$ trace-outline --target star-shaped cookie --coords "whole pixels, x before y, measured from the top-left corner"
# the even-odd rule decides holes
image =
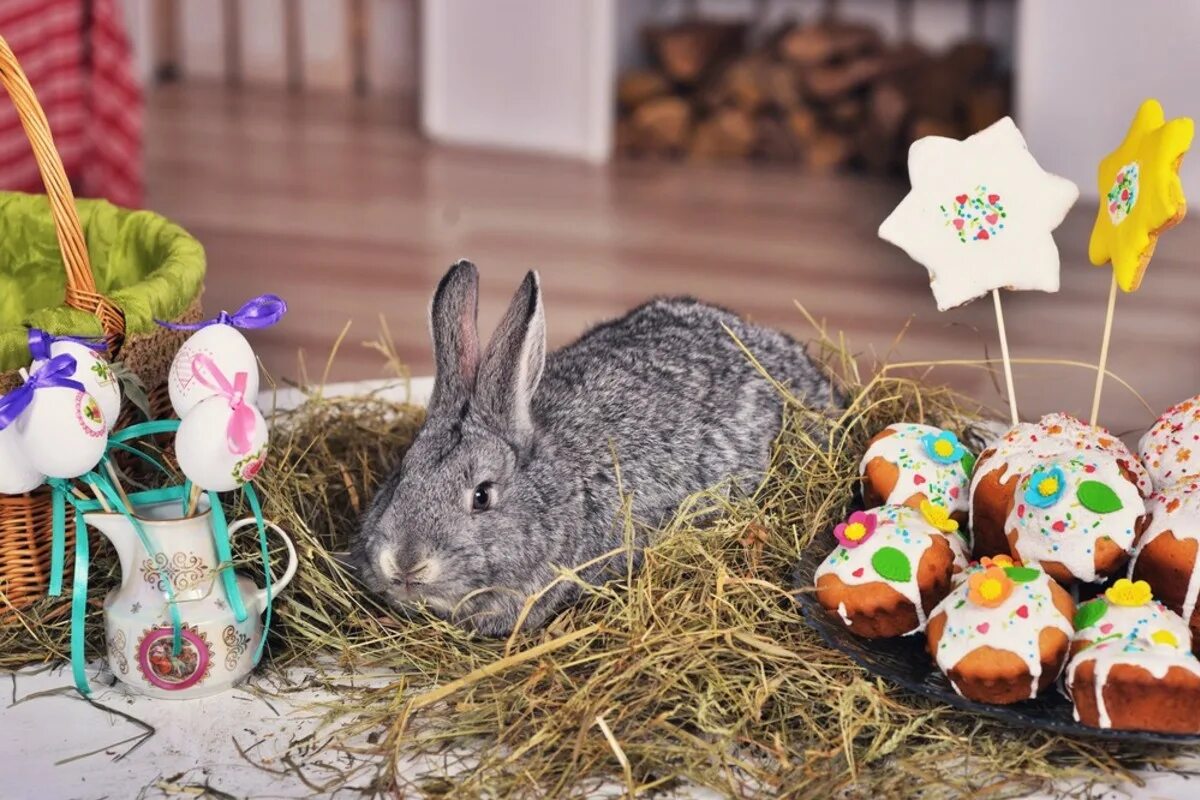
[[[1118,285],[1127,293],[1139,287],[1160,233],[1181,221],[1186,213],[1186,203],[1178,173],[1179,164],[1192,141],[1195,126],[1189,117],[1165,121],[1164,112],[1158,100],[1148,99],[1140,106],[1121,145],[1102,160],[1099,166],[1097,187],[1100,201],[1089,245],[1089,260],[1098,267],[1111,260]]]
[[[1044,171],[1028,150],[1025,140],[1012,119],[1007,117],[963,140],[932,136],[915,141],[909,151],[910,192],[879,227],[879,237],[896,245],[928,268],[938,309],[943,311],[966,303],[996,288],[1053,292],[1059,289],[1059,256],[1052,234],[1078,197],[1078,189],[1071,181]]]

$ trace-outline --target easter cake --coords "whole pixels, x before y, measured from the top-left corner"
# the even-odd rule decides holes
[[[1073,581],[1094,582],[1104,579],[1123,567],[1149,520],[1138,486],[1126,478],[1118,462],[1107,451],[1091,450],[1047,459],[1018,479],[1006,523],[1008,550],[1015,559],[1038,563],[1052,577],[1066,585]]]
[[[1122,442],[1102,427],[1087,425],[1069,414],[1057,413],[1045,416],[1037,423],[1019,423],[979,456],[970,485],[970,520],[974,554],[979,557],[1008,552],[1007,524],[1021,480],[1050,460],[1080,458],[1095,469],[1088,479],[1102,482],[1111,487],[1123,480],[1133,484],[1143,498],[1151,492],[1150,480],[1141,464]]]
[[[1057,679],[1067,659],[1075,607],[1070,595],[1036,565],[1021,565],[1002,555],[971,566],[951,593],[932,612],[927,627],[927,649],[939,669],[944,672],[957,693],[976,702],[1008,704],[1035,697]]]
[[[1164,489],[1200,476],[1200,394],[1173,406],[1163,413],[1139,442],[1139,453],[1143,464],[1156,489]]]
[[[1144,639],[1115,639],[1097,644],[1082,651],[1073,658],[1067,669],[1066,688],[1074,704],[1075,719],[1087,725],[1108,729],[1143,730],[1183,734],[1200,734],[1200,662],[1189,650]]]
[[[1152,518],[1133,555],[1130,571],[1132,577],[1149,583],[1161,601],[1187,621],[1194,635],[1200,631],[1200,616],[1197,612],[1197,600],[1200,590],[1200,482],[1177,485],[1163,492],[1157,492],[1146,502]]]
[[[1129,641],[1145,639],[1154,643],[1189,650],[1192,644],[1192,635],[1188,626],[1180,616],[1152,596],[1150,585],[1144,581],[1132,581],[1122,577],[1101,595],[1078,606],[1073,622],[1075,628],[1071,648],[1073,655],[1093,645],[1120,639]]]
[[[860,465],[865,503],[869,506],[888,504],[918,507],[924,500],[946,508],[964,526],[968,515],[968,488],[975,457],[960,443],[954,432],[927,425],[908,423],[891,424],[872,439]]]
[[[883,506],[854,513],[832,531],[839,544],[816,570],[815,579],[818,600],[825,609],[838,615],[851,631],[863,637],[876,638],[911,634],[924,629],[929,611],[951,590],[952,576],[966,567],[964,542],[955,532],[957,524],[945,510],[925,502],[924,511],[905,506]]]

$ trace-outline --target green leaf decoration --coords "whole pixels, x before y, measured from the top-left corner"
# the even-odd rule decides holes
[[[1115,492],[1107,485],[1098,481],[1083,481],[1077,491],[1077,498],[1084,507],[1097,514],[1109,514],[1123,509],[1123,504]]]
[[[912,576],[912,566],[907,556],[901,551],[894,547],[886,546],[879,549],[872,557],[871,564],[875,571],[882,577],[887,580],[900,583],[908,582]]]
[[[126,366],[124,362],[117,361],[109,365],[110,371],[114,373],[120,384],[122,396],[139,410],[144,416],[147,421],[153,418],[149,400],[145,386],[141,378]]]
[[[968,477],[972,476],[976,461],[976,457],[968,451],[965,451],[960,461],[961,466]]]
[[[1109,605],[1102,599],[1096,599],[1080,606],[1077,610],[1073,620],[1074,627],[1078,631],[1093,626],[1105,616]]]
[[[1006,575],[1016,583],[1024,583],[1032,581],[1038,578],[1041,574],[1040,570],[1028,567],[1016,566],[1004,568]]]

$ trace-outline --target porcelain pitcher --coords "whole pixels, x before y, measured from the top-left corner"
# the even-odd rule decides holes
[[[176,501],[134,506],[135,516],[157,554],[149,553],[128,518],[120,514],[90,513],[84,520],[107,537],[118,551],[122,584],[107,595],[104,606],[108,660],[113,675],[142,694],[163,698],[184,699],[206,696],[227,689],[252,671],[255,654],[264,632],[262,616],[267,604],[266,592],[245,575],[237,575],[237,582],[248,617],[239,623],[227,598],[214,542],[211,513],[203,502],[196,516],[180,517],[181,503]],[[268,521],[267,526],[284,540],[289,560],[284,574],[272,583],[272,596],[277,596],[291,581],[298,565],[294,545],[283,531]],[[173,630],[167,597],[168,583],[174,595],[181,620],[181,650],[174,653]],[[248,517],[229,526],[230,536],[256,522]]]

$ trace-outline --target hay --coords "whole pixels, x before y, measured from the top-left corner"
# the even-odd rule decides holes
[[[752,497],[713,490],[692,497],[646,555],[642,570],[606,586],[589,588],[581,602],[544,629],[501,641],[479,640],[419,612],[403,618],[357,590],[337,559],[377,481],[396,463],[421,422],[421,410],[375,397],[313,400],[275,419],[277,458],[260,480],[268,514],[295,534],[303,567],[279,606],[271,659],[278,666],[312,663],[313,653],[330,654],[343,669],[381,668],[395,674],[385,685],[362,688],[318,677],[339,698],[325,706],[329,744],[363,754],[362,735],[371,732],[369,752],[378,756],[374,787],[394,787],[399,761],[414,752],[441,753],[450,772],[421,779],[415,791],[456,797],[582,795],[602,784],[637,795],[691,782],[730,795],[930,797],[971,795],[1003,797],[1047,788],[1056,780],[1083,792],[1094,784],[1134,779],[1132,768],[1169,764],[1178,751],[1086,741],[1018,730],[891,689],[828,648],[805,626],[790,594],[789,578],[803,548],[843,516],[856,485],[857,461],[870,435],[897,420],[927,421],[959,428],[981,411],[977,403],[887,369],[864,381],[847,349],[821,334],[815,347],[851,401],[845,416],[832,422],[793,405],[789,410],[768,478]],[[61,603],[45,601],[17,624],[0,625],[0,667],[66,657],[66,622]],[[92,584],[94,607],[115,580],[111,554],[101,548]],[[816,424],[829,432],[829,445],[818,448],[807,432]],[[99,618],[91,623],[92,646],[99,652]]]

